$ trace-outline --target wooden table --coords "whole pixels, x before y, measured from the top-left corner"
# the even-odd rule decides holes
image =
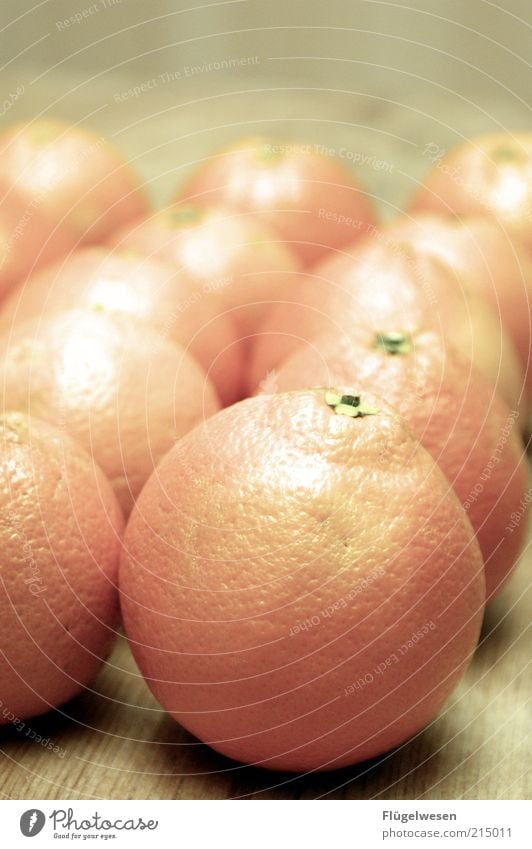
[[[480,645],[461,684],[434,724],[396,751],[377,760],[330,774],[294,776],[239,766],[198,743],[160,709],[137,671],[124,639],[120,640],[92,690],[80,696],[61,711],[29,723],[33,730],[59,749],[55,752],[13,730],[0,729],[0,792],[5,798],[211,799],[240,798],[461,799],[530,798],[530,693],[531,552],[527,554],[506,590],[487,612]],[[31,117],[44,109],[73,120],[87,119],[90,126],[113,137],[139,167],[156,200],[167,198],[184,168],[216,148],[218,144],[243,133],[277,131],[357,152],[368,157],[359,174],[380,201],[382,213],[389,216],[405,200],[428,164],[422,151],[434,140],[445,147],[461,136],[492,128],[499,122],[518,128],[526,119],[507,102],[495,99],[489,116],[443,91],[437,103],[420,93],[414,109],[385,96],[381,98],[338,92],[302,91],[296,96],[262,82],[263,94],[246,93],[246,80],[234,83],[239,92],[204,100],[211,90],[181,89],[162,85],[146,96],[115,104],[113,94],[129,87],[132,81],[117,77],[86,83],[50,74],[30,86],[32,74],[27,71],[24,95],[2,122]],[[6,89],[14,88],[21,79],[5,77]],[[388,167],[367,164],[371,155]]]

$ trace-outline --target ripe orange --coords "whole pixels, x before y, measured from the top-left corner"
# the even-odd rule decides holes
[[[30,318],[53,314],[76,307],[128,315],[137,322],[151,324],[161,333],[184,348],[196,358],[214,384],[223,402],[228,405],[240,397],[243,389],[243,364],[240,348],[234,337],[233,325],[226,316],[218,313],[216,302],[198,292],[196,283],[167,263],[129,251],[112,252],[103,247],[91,247],[75,251],[63,260],[30,277],[23,285],[15,289],[2,305],[0,313],[0,333],[9,331],[12,326]],[[142,325],[137,331],[142,334]]]
[[[298,281],[277,306],[272,307],[255,338],[249,375],[249,389],[253,391],[285,359],[302,344],[324,333],[348,333],[350,328],[396,328],[411,332],[431,328],[443,335],[491,381],[513,411],[519,409],[523,390],[523,376],[517,354],[499,317],[481,296],[472,291],[459,288],[449,268],[414,245],[393,242],[383,232],[353,248],[352,252],[333,256],[316,267],[307,279]]]
[[[149,207],[136,176],[121,154],[104,139],[81,127],[52,118],[38,118],[29,123],[12,125],[0,135],[0,182],[18,199],[30,209],[36,208],[63,231],[72,244],[101,241],[115,229],[148,213]]]
[[[273,228],[298,255],[304,265],[312,264],[332,249],[336,249],[352,242],[375,223],[375,214],[368,194],[337,159],[320,153],[310,146],[264,138],[246,138],[217,154],[206,164],[202,165],[176,193],[174,200],[228,205],[241,211],[254,213],[258,220]]]
[[[530,364],[532,353],[532,261],[524,246],[516,241],[512,242],[494,220],[478,216],[463,219],[426,213],[398,219],[386,228],[386,236],[391,240],[410,244],[445,263],[453,272],[457,283],[465,289],[480,293],[496,310],[513,341],[524,371],[528,397],[532,399],[532,368]]]
[[[268,301],[291,286],[300,268],[296,258],[278,239],[276,234],[251,217],[225,208],[200,206],[177,206],[166,209],[141,223],[118,233],[111,240],[111,245],[136,250],[144,254],[171,262],[194,281],[202,298],[211,298],[219,311],[227,311],[243,337],[252,332],[264,314]]]
[[[62,427],[90,453],[108,477],[126,514],[153,468],[174,442],[204,417],[220,409],[216,394],[201,368],[191,356],[147,326],[140,328],[122,316],[96,312],[70,311],[43,320],[33,319],[22,324],[2,340],[0,378],[5,408],[17,409]]]
[[[71,240],[60,230],[55,229],[55,224],[42,209],[34,205],[28,205],[25,200],[7,193],[10,189],[0,181],[0,299],[29,273],[67,253],[71,247]]]
[[[243,401],[202,423],[176,444],[143,489],[127,528],[119,578],[124,625],[139,666],[157,699],[186,728],[219,751],[238,760],[274,769],[301,770],[331,769],[372,757],[406,740],[430,722],[458,680],[476,645],[485,598],[482,558],[469,521],[439,469],[402,421],[375,396],[363,395],[360,409],[379,411],[354,418],[352,405],[338,406],[342,389],[261,396]]]
[[[88,686],[110,650],[118,618],[117,574],[123,521],[119,507],[107,480],[82,449],[63,433],[35,419],[31,422],[18,412],[0,416],[0,501],[1,505],[0,544],[2,555],[0,562],[0,725],[19,722],[62,704]]]
[[[493,218],[501,225],[506,235],[521,240],[532,252],[532,132],[504,133],[499,132],[477,136],[448,151],[441,151],[434,159],[434,164],[411,202],[410,209],[417,212],[453,212],[459,215],[481,215]]]
[[[513,512],[519,510],[527,490],[527,472],[521,444],[516,432],[515,417],[495,394],[489,383],[434,332],[408,333],[364,330],[334,337],[318,338],[310,345],[297,351],[280,369],[276,376],[278,392],[333,384],[358,386],[361,391],[373,391],[386,398],[405,419],[422,444],[440,466],[468,514],[478,539],[485,562],[487,598],[494,596],[510,573],[523,549],[526,539],[526,522],[514,530],[508,527]]]

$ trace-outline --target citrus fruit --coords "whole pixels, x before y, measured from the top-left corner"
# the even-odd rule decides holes
[[[366,394],[356,398],[356,387],[265,395],[240,402],[194,428],[168,454],[145,486],[127,526],[119,577],[123,618],[130,644],[140,668],[157,699],[187,729],[220,752],[243,762],[292,771],[331,769],[372,757],[410,738],[433,718],[460,677],[476,645],[485,598],[482,557],[468,518],[436,464],[407,427],[378,397]]]
[[[55,229],[55,223],[35,204],[29,204],[23,199],[8,193],[9,187],[4,185],[0,178],[0,299],[30,272],[45,265],[68,252],[71,247],[71,241],[62,231]]]
[[[51,118],[38,118],[27,124],[14,124],[0,135],[0,183],[31,211],[36,209],[63,232],[73,246],[80,242],[100,242],[115,229],[148,213],[149,207],[136,176],[127,162],[107,141],[84,128]]]
[[[519,409],[523,390],[523,377],[517,353],[499,317],[481,295],[457,286],[451,271],[443,262],[410,244],[395,243],[383,232],[347,252],[333,256],[318,265],[307,278],[296,282],[277,306],[272,306],[255,337],[248,379],[251,392],[285,359],[302,344],[324,333],[345,333],[349,327],[396,328],[410,332],[431,328],[443,335],[495,385],[512,410]]]
[[[12,326],[30,318],[52,314],[74,308],[81,308],[128,315],[137,322],[150,324],[161,333],[184,348],[198,360],[212,381],[225,405],[234,402],[242,393],[243,365],[240,347],[235,343],[233,326],[229,319],[218,311],[214,299],[199,294],[196,284],[172,265],[131,251],[111,251],[103,247],[87,247],[74,252],[62,260],[31,276],[3,302],[0,312],[0,333],[9,331]]]
[[[510,133],[499,132],[477,136],[439,155],[410,204],[410,211],[453,212],[460,216],[477,214],[494,218],[502,227],[506,235],[520,239],[532,252],[532,132]]]
[[[90,453],[108,477],[126,514],[152,469],[173,443],[204,416],[216,412],[219,407],[216,393],[199,365],[183,350],[148,327],[139,328],[122,316],[73,310],[43,319],[29,319],[0,340],[2,360],[0,376],[4,408],[16,409],[62,427]]]
[[[0,725],[14,723],[43,713],[66,702],[90,683],[110,651],[118,619],[117,573],[123,520],[117,501],[105,477],[80,447],[63,433],[35,419],[31,422],[19,412],[0,415],[0,545],[2,552],[0,563]]]
[[[274,229],[298,255],[304,265],[312,264],[333,248],[339,248],[353,241],[375,223],[375,215],[368,194],[341,163],[332,156],[320,153],[310,145],[283,143],[273,139],[251,137],[244,139],[217,154],[204,164],[179,189],[173,200],[227,205],[251,213]]]
[[[262,318],[270,298],[284,291],[291,285],[299,269],[296,257],[281,243],[273,232],[250,217],[226,208],[184,205],[169,208],[138,224],[120,232],[111,239],[111,245],[131,249],[171,262],[196,283],[199,297],[212,299],[219,311],[227,312],[244,338]]]
[[[532,349],[532,260],[522,243],[510,240],[494,220],[479,216],[458,219],[454,217],[426,213],[398,219],[385,229],[387,237],[405,244],[410,243],[420,250],[438,258],[452,270],[459,285],[481,294],[500,316],[505,327],[512,339],[524,372],[528,396],[532,398],[532,368],[530,364]]]
[[[527,489],[527,474],[515,416],[494,393],[491,385],[436,333],[430,331],[411,334],[395,330],[387,331],[381,328],[315,339],[312,344],[295,352],[276,374],[278,392],[332,384],[355,385],[363,391],[373,391],[387,399],[404,418],[422,444],[440,466],[468,514],[478,539],[485,562],[487,598],[493,597],[501,588],[523,550],[526,539],[526,522],[514,530],[508,527],[511,514],[520,508]]]

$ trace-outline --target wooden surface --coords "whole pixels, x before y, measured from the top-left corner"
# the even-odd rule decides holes
[[[157,707],[135,666],[122,638],[91,691],[87,692],[56,713],[27,724],[59,750],[55,752],[15,730],[0,729],[0,793],[7,798],[147,798],[151,799],[292,798],[469,799],[530,798],[530,687],[531,555],[527,554],[507,589],[487,613],[480,646],[463,681],[436,721],[415,739],[377,761],[333,773],[298,777],[241,767],[196,742]],[[220,143],[243,133],[269,130],[340,147],[387,162],[387,168],[363,165],[358,172],[379,202],[382,214],[389,215],[405,200],[428,165],[423,152],[428,143],[452,144],[463,135],[494,128],[498,123],[516,128],[525,124],[525,118],[508,97],[492,101],[489,112],[445,91],[437,97],[419,87],[412,107],[413,90],[400,97],[362,95],[353,80],[344,80],[342,92],[300,91],[295,95],[261,81],[262,94],[244,92],[257,83],[233,79],[233,93],[217,94],[215,78],[207,89],[161,86],[146,96],[115,105],[112,94],[132,84],[127,79],[80,80],[47,74],[43,80],[29,70],[22,80],[26,91],[1,122],[31,117],[42,111],[77,120],[111,136],[137,164],[155,200],[166,198],[186,167],[204,157]],[[3,75],[7,91],[16,86],[22,78]]]

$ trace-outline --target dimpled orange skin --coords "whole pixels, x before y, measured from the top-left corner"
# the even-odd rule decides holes
[[[60,425],[90,453],[110,480],[124,512],[127,516],[134,500],[156,464],[175,441],[204,417],[219,410],[219,403],[214,389],[195,360],[184,351],[146,326],[140,331],[126,317],[73,310],[58,314],[45,320],[34,319],[22,324],[0,340],[0,383],[3,393],[4,408],[17,409],[44,420]]]
[[[100,242],[114,230],[149,213],[149,205],[141,189],[137,177],[118,151],[102,138],[85,129],[56,119],[38,118],[27,124],[14,124],[0,135],[0,181],[9,186],[10,192],[32,210],[36,207],[40,215],[44,215],[65,234],[72,248],[80,242]]]
[[[412,217],[403,216],[386,228],[386,236],[401,243],[409,243],[446,263],[453,272],[459,284],[481,294],[492,306],[500,316],[515,345],[525,376],[528,399],[532,398],[532,370],[530,366],[532,341],[532,259],[522,243],[517,240],[511,241],[494,220],[478,216],[461,219],[449,216],[421,213]]]
[[[486,380],[433,332],[421,332],[412,336],[410,350],[403,353],[390,353],[377,344],[377,333],[361,331],[347,336],[317,338],[313,344],[301,349],[285,362],[276,375],[277,388],[280,392],[338,383],[378,392],[402,415],[422,444],[440,466],[468,514],[478,539],[485,562],[487,598],[492,598],[502,587],[523,550],[526,540],[526,521],[511,531],[507,527],[513,512],[519,510],[527,488],[527,469],[517,427],[509,410]]]
[[[229,208],[185,205],[178,205],[164,210],[135,226],[122,230],[111,238],[110,243],[113,247],[128,248],[171,262],[196,283],[199,297],[211,298],[219,311],[226,312],[243,338],[255,329],[268,307],[269,301],[287,290],[297,278],[300,268],[297,258],[279,239],[276,233],[265,226],[252,215],[245,215]]]
[[[532,253],[532,133],[510,133],[499,133],[480,135],[448,151],[442,151],[442,156],[431,169],[409,205],[409,211],[422,212],[455,213],[460,216],[467,215],[480,215],[497,219],[507,236],[521,240]]]
[[[121,608],[130,645],[142,672],[159,702],[187,729],[228,757],[274,769],[298,771],[331,769],[369,758],[400,744],[431,721],[459,679],[475,647],[482,617],[485,590],[482,560],[470,523],[436,464],[413,437],[408,427],[375,396],[363,396],[380,414],[356,419],[336,414],[324,401],[324,392],[297,392],[251,398],[212,417],[178,442],[143,489],[128,526],[120,569]],[[425,625],[428,632],[401,656],[400,647]],[[357,680],[372,674],[372,683],[357,689]],[[384,675],[374,671],[384,662]]]
[[[227,204],[242,211],[255,213],[258,219],[275,229],[298,255],[304,266],[312,265],[332,249],[336,249],[353,241],[375,223],[375,213],[368,194],[348,170],[335,158],[315,152],[310,146],[270,139],[253,137],[242,140],[219,153],[195,172],[176,193],[173,200],[217,204]]]
[[[61,432],[35,419],[31,422],[18,412],[0,416],[1,523],[0,529],[0,725],[36,716],[64,703],[89,685],[110,651],[118,619],[117,575],[123,520],[117,501],[105,477],[80,447]]]
[[[286,359],[301,345],[325,333],[341,334],[365,326],[372,330],[378,326],[411,332],[431,327],[445,337],[490,380],[512,410],[521,408],[524,380],[517,353],[499,317],[480,295],[469,289],[459,288],[447,265],[413,245],[395,243],[384,231],[345,252],[332,256],[315,267],[307,279],[298,281],[279,304],[272,307],[256,334],[253,344],[247,388],[251,394]]]
[[[133,251],[113,252],[103,247],[91,247],[78,250],[57,263],[30,277],[5,300],[0,309],[0,333],[8,332],[12,326],[33,317],[45,316],[73,308],[80,308],[128,315],[137,322],[146,322],[184,348],[198,360],[215,386],[224,405],[232,403],[241,396],[243,383],[243,365],[240,347],[235,343],[233,325],[226,316],[218,314],[215,302],[210,298],[198,298],[196,284],[169,264],[137,254]]]

